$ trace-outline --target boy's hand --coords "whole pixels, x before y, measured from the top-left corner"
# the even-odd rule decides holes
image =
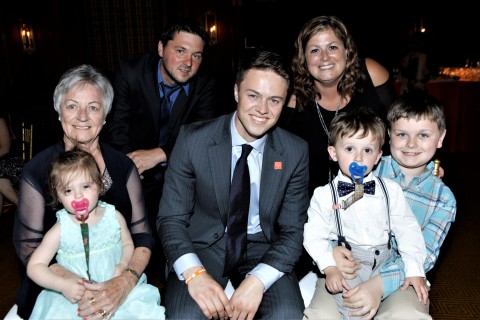
[[[329,267],[328,267],[323,270],[326,276],[326,287],[330,293],[338,293],[343,292],[343,287],[347,290],[351,289],[342,274],[336,266],[331,266]]]
[[[333,248],[333,254],[338,268],[341,272],[344,278],[349,280],[354,279],[357,277],[356,271],[361,268],[361,264],[353,258],[351,251],[346,248],[342,246],[337,246]]]
[[[443,178],[444,176],[444,172],[445,174],[443,167],[439,167],[439,171],[438,176],[439,178]]]
[[[352,316],[362,316],[362,320],[371,320],[378,311],[383,293],[383,286],[381,277],[379,274],[373,278],[361,283],[353,289],[343,293],[343,302],[345,307],[356,309],[351,311],[349,315]]]
[[[413,286],[417,294],[418,299],[424,304],[427,304],[428,300],[428,294],[429,288],[424,277],[407,277],[404,282],[403,287],[402,285],[401,290],[405,290],[411,285]]]

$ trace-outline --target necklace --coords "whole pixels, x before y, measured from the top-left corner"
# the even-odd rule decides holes
[[[318,101],[315,101],[319,119],[324,130],[327,136],[327,140],[329,139],[329,135],[330,133],[328,128],[324,120],[323,116],[321,112],[320,105],[319,107]],[[341,102],[341,95],[338,104],[336,108],[335,114],[335,118],[338,114]]]
[[[327,145],[329,145],[330,141],[329,139],[330,133],[328,128],[324,120],[323,116],[321,112],[321,109],[318,103],[318,101],[315,101],[319,119],[324,130],[327,136]],[[330,164],[329,163],[328,180],[330,182],[334,179],[334,175],[332,173],[332,168]],[[334,119],[338,114],[341,102],[341,95],[336,109]],[[329,154],[328,158],[329,156],[330,163],[332,159]]]

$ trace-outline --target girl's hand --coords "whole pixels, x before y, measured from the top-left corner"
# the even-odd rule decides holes
[[[61,292],[67,299],[73,303],[76,303],[81,300],[85,293],[86,289],[83,283],[83,279],[79,279],[67,278],[69,279],[64,279],[64,284],[62,289]]]

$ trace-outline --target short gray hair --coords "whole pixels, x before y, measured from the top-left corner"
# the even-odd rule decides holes
[[[92,85],[98,89],[102,97],[103,106],[105,111],[105,118],[111,110],[114,95],[114,91],[109,79],[90,65],[84,64],[70,69],[61,76],[60,80],[55,89],[53,97],[54,104],[54,108],[59,115],[61,112],[61,106],[65,96],[71,89],[77,85],[84,85],[88,84]]]

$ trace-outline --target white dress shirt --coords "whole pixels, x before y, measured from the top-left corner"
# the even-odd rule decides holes
[[[375,195],[366,194],[359,200],[346,209],[339,209],[340,218],[343,234],[348,242],[368,250],[388,243],[389,223],[385,197],[377,178],[371,173],[364,178],[364,182],[375,180]],[[417,276],[425,276],[423,266],[426,256],[425,242],[419,225],[409,206],[400,186],[393,181],[383,178],[388,192],[390,205],[390,220],[391,228],[397,240],[400,253],[405,263],[405,271],[406,277]],[[329,184],[315,189],[308,211],[308,219],[304,231],[304,246],[322,272],[327,267],[336,265],[330,240],[337,240],[337,226],[335,218],[335,211],[332,207],[333,200]],[[333,181],[335,191],[339,180],[351,183],[351,179],[340,172]],[[340,197],[336,196],[339,202],[350,197],[353,193]]]

